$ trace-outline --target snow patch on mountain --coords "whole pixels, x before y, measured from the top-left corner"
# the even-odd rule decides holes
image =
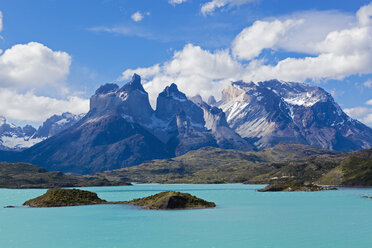
[[[18,127],[13,124],[8,122],[5,117],[0,117],[0,150],[22,150],[30,147],[58,133],[71,126],[83,118],[84,114],[77,115],[69,113],[64,113],[61,115],[54,115],[46,120],[37,130],[33,127],[29,125],[22,127]]]
[[[2,136],[0,141],[3,146],[8,148],[11,150],[21,150],[32,146],[46,139],[47,138],[43,138],[23,137],[18,137],[18,136],[14,134],[11,136]]]
[[[273,146],[280,143],[295,144],[304,144],[313,145],[318,147],[343,151],[349,151],[361,149],[367,149],[372,147],[372,130],[361,123],[352,119],[344,113],[340,107],[329,93],[319,87],[302,83],[286,82],[275,80],[255,83],[233,82],[223,91],[221,101],[217,102],[216,106],[220,107],[226,113],[227,121],[231,128],[243,137],[255,141],[255,145],[259,148],[264,148]]]
[[[290,95],[289,96],[288,98],[282,98],[288,103],[294,105],[309,107],[310,107],[317,103],[318,102],[322,101],[322,98],[317,95],[316,92],[304,92],[306,93]]]

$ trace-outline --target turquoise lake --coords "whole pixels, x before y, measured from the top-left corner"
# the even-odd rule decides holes
[[[87,247],[112,248],[116,247],[141,248],[209,248],[229,248],[247,247],[258,248],[372,248],[372,200],[360,197],[364,195],[372,196],[372,189],[359,189],[341,188],[337,191],[311,192],[268,192],[262,193],[255,191],[263,185],[220,184],[216,185],[172,185],[140,184],[132,186],[83,188],[98,193],[99,197],[110,201],[127,200],[146,196],[167,190],[187,192],[218,204],[216,209],[159,211],[155,210],[142,210],[135,207],[120,205],[104,205],[39,209],[25,208],[2,208],[8,205],[20,206],[24,201],[42,194],[47,190],[34,189],[20,190],[0,189],[0,248],[64,248]]]

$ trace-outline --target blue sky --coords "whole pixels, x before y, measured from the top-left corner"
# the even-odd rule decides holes
[[[275,0],[156,0],[131,0],[1,0],[0,5],[0,114],[19,124],[29,123],[38,124],[52,114],[67,111],[77,113],[87,111],[89,98],[99,85],[109,82],[125,83],[134,71],[140,74],[153,102],[157,94],[168,84],[175,81],[180,89],[190,95],[199,93],[204,97],[211,95],[218,97],[227,83],[234,80],[257,81],[276,78],[288,81],[298,81],[319,85],[333,94],[336,100],[348,114],[371,126],[372,122],[372,26],[370,19],[372,12],[372,1],[342,0],[335,1]]]

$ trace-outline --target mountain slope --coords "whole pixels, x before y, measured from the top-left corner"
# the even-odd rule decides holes
[[[245,83],[241,81],[233,83],[222,92],[222,100],[215,105],[221,107],[226,114],[227,120],[231,128],[243,137],[253,141],[258,148],[267,148],[281,143],[286,144],[302,144],[311,145],[323,148],[346,152],[362,149],[367,149],[372,147],[372,129],[357,121],[352,119],[345,114],[334,100],[331,95],[319,87],[297,83],[281,82],[277,80],[255,83]]]
[[[342,186],[353,186],[372,187],[372,149],[348,153],[340,153],[304,145],[286,145],[282,144],[256,152],[244,152],[207,147],[195,151],[191,151],[184,155],[170,159],[147,161],[137,166],[99,173],[93,176],[101,179],[130,181],[146,183],[239,183],[262,184],[291,183]]]
[[[78,187],[101,186],[106,186],[127,185],[128,183],[124,181],[119,181],[111,182],[105,179],[100,179],[92,177],[72,176],[67,175],[60,172],[49,172],[44,169],[34,165],[23,163],[14,163],[0,162],[0,188],[43,188],[66,187]]]
[[[347,158],[339,165],[324,175],[319,179],[319,183],[329,185],[355,186],[372,186],[372,149],[355,152],[348,154]]]
[[[257,152],[244,152],[233,150],[228,150],[211,147],[205,147],[195,151],[191,151],[181,156],[170,159],[147,161],[137,166],[99,173],[94,176],[106,178],[110,180],[125,180],[134,182],[153,183],[241,183],[246,182],[258,176],[272,172],[284,166],[283,163],[290,161],[304,158],[310,156],[333,156],[337,153],[331,151],[302,145],[278,145],[278,146]]]

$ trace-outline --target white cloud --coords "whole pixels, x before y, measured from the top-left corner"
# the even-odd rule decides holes
[[[64,84],[65,79],[70,72],[71,56],[65,52],[61,51],[54,51],[42,44],[37,42],[32,42],[25,44],[17,44],[4,51],[4,54],[0,49],[0,115],[12,120],[24,122],[25,121],[40,122],[54,114],[61,114],[64,112],[71,112],[77,114],[89,111],[89,100],[74,96],[69,97],[66,99],[58,99],[46,96],[35,95],[35,91],[46,92],[50,95],[55,91],[59,93],[54,95],[62,95],[70,91]],[[0,31],[2,31],[2,14],[0,11]]]
[[[156,65],[149,67],[145,68],[129,69],[123,72],[121,78],[120,76],[119,80],[125,80],[131,78],[134,73],[138,73],[136,74],[141,75],[142,78],[148,78],[158,74],[159,73],[160,73],[161,68],[159,64],[156,64]]]
[[[172,5],[175,5],[180,4],[187,1],[188,0],[169,0],[168,3]]]
[[[360,9],[357,14],[358,19],[354,17],[357,21],[353,22],[339,30],[334,30],[328,33],[324,39],[317,42],[315,40],[306,47],[297,47],[297,49],[304,52],[309,51],[315,55],[296,58],[288,57],[273,65],[258,64],[255,62],[256,67],[251,67],[251,70],[246,72],[243,79],[257,81],[275,78],[290,81],[303,81],[309,79],[315,80],[330,79],[342,79],[350,75],[372,73],[372,26],[367,25],[365,9],[368,9],[371,4]],[[249,58],[246,53],[247,48],[243,48],[233,50],[237,57]],[[279,47],[286,51],[294,51],[287,45],[277,44],[271,39],[272,49]],[[288,41],[290,39],[289,44],[293,44],[297,41],[294,35],[280,40]],[[276,27],[278,20],[265,24],[274,27]],[[303,28],[301,23],[294,28]],[[296,42],[301,44],[301,38]],[[264,28],[270,30],[269,26]],[[282,36],[287,36],[285,32]],[[257,51],[261,49],[259,45]]]
[[[351,117],[357,119],[362,122],[366,124],[371,126],[372,124],[372,108],[362,107],[357,107],[353,108],[347,108],[343,111]]]
[[[262,21],[257,21],[251,26],[245,29],[237,36],[233,42],[232,49],[233,54],[237,57],[241,59],[251,60],[259,55],[263,49],[267,48],[271,48],[275,46],[280,39],[286,34],[287,30],[297,25],[301,24],[302,20],[292,20],[290,19],[283,22],[278,20],[270,22]]]
[[[150,12],[142,13],[139,11],[136,12],[131,15],[131,19],[136,22],[138,22],[142,21],[146,14],[148,17],[150,14]]]
[[[212,14],[215,10],[226,6],[230,8],[233,7],[242,5],[248,3],[256,1],[257,0],[213,0],[206,3],[201,6],[201,13],[204,15],[208,15]]]
[[[239,79],[240,75],[243,70],[242,65],[231,57],[228,50],[218,50],[214,52],[210,52],[202,49],[201,47],[188,44],[180,51],[175,52],[172,59],[162,64],[158,64],[151,67],[145,68],[130,69],[123,72],[121,80],[129,79],[131,75],[135,72],[142,76],[145,82],[145,88],[149,93],[153,106],[158,93],[162,91],[166,86],[174,82],[179,86],[180,90],[190,96],[200,94],[205,98],[211,95],[218,95],[228,82]]]
[[[3,15],[1,11],[0,12],[0,33],[3,29]]]
[[[89,100],[74,96],[61,100],[43,96],[37,96],[32,92],[30,91],[24,94],[18,94],[15,90],[7,89],[0,89],[0,115],[12,120],[41,122],[54,114],[61,114],[64,112],[69,112],[77,114],[84,113],[89,110]]]
[[[336,79],[340,80],[350,75],[372,73],[372,62],[372,58],[371,54],[341,54],[325,53],[315,57],[295,58],[287,58],[279,62],[275,65],[259,65],[246,72],[243,79],[249,81],[249,80],[258,81],[267,80],[275,78],[287,81],[304,81],[308,79],[314,80],[331,79]]]
[[[357,15],[357,19],[358,17],[359,23],[363,26],[369,26],[371,25],[372,7],[372,3],[369,3],[371,4],[362,7],[358,10]]]
[[[367,115],[362,119],[361,120],[362,122],[370,126],[372,126],[372,113],[370,113]]]
[[[27,89],[56,84],[64,80],[69,73],[71,61],[71,56],[65,52],[59,51],[54,51],[40,43],[35,42],[31,42],[27,44],[18,44],[4,51],[4,53],[0,55],[0,87],[11,88],[18,88]]]
[[[372,113],[372,109],[370,109],[366,107],[357,107],[353,108],[348,108],[344,109],[344,112],[350,116],[354,118],[359,118],[366,115],[366,114],[371,113]]]
[[[325,39],[330,32],[337,30],[340,30],[357,25],[357,21],[355,16],[335,11],[306,11],[304,12],[299,12],[286,16],[281,17],[279,21],[294,20],[301,21],[300,25],[295,25],[285,31],[285,35],[280,38],[274,46],[274,48],[281,49],[286,51],[304,53],[315,55],[319,53],[316,50],[316,44]]]
[[[372,105],[372,99],[371,99],[367,101],[366,104],[368,105]]]

